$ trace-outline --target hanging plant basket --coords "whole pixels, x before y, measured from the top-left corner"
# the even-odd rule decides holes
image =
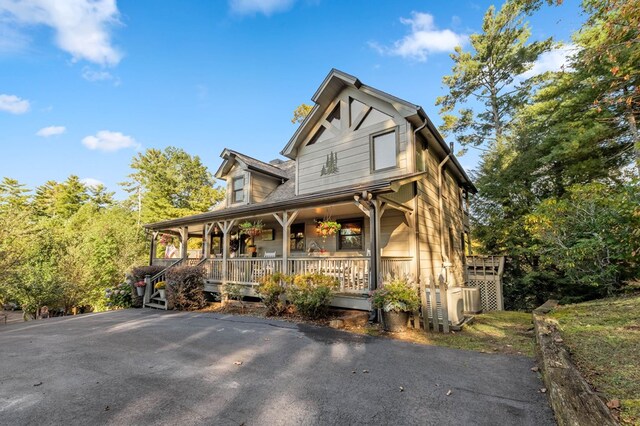
[[[322,236],[324,240],[329,236],[335,235],[341,228],[340,224],[334,221],[328,220],[324,220],[317,223],[317,230],[318,234]]]
[[[240,233],[248,236],[252,238],[261,235],[264,226],[261,221],[253,222],[247,222],[240,223],[239,227]]]

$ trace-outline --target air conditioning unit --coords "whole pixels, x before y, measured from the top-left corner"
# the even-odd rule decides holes
[[[464,307],[463,296],[463,287],[450,287],[447,291],[448,317],[449,323],[454,326],[461,324],[464,320],[464,315],[463,311]],[[441,324],[442,321],[442,314],[441,305],[440,290],[436,288],[436,303],[438,315],[438,319]],[[427,308],[430,314],[431,310],[430,288],[426,287],[427,304]]]
[[[477,314],[482,312],[482,307],[480,297],[480,289],[476,287],[462,287],[464,305],[463,309],[465,313]]]

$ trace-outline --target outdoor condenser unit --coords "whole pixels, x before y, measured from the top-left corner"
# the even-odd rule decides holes
[[[476,287],[463,287],[462,290],[463,292],[464,310],[465,313],[477,314],[482,312],[482,308],[480,298],[480,289]]]
[[[447,291],[448,313],[448,317],[450,325],[458,325],[464,321],[463,306],[464,307],[462,287],[450,287]],[[442,320],[440,290],[436,288],[436,303],[439,322],[443,321]],[[430,288],[426,287],[427,305],[427,309],[431,312]]]

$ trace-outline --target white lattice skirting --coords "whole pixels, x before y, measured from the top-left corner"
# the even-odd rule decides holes
[[[480,289],[480,297],[483,311],[488,311],[503,310],[502,287],[500,278],[496,276],[488,276],[486,277],[469,277],[467,284],[467,287],[476,287]]]

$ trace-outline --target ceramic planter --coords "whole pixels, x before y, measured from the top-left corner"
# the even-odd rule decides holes
[[[383,310],[382,314],[383,320],[383,324],[385,331],[398,332],[405,331],[407,324],[409,316],[409,312],[397,312],[395,311],[385,312]]]
[[[166,299],[166,289],[158,289],[159,295],[161,299]]]
[[[142,287],[136,286],[136,291],[138,296],[144,296],[145,291],[145,287]]]

